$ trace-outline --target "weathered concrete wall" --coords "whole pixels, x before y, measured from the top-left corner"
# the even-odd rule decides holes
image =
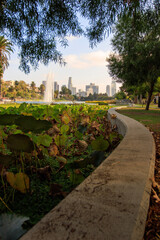
[[[20,240],[51,240],[78,240],[82,239],[87,240],[141,240],[143,236],[149,203],[151,184],[149,178],[153,176],[154,172],[155,149],[154,142],[151,134],[146,128],[136,121],[116,113],[117,117],[116,121],[122,134],[125,133],[125,137],[119,145],[107,159],[81,184],[58,205],[52,210],[37,224],[26,234]],[[110,110],[111,114],[115,113],[114,110]]]

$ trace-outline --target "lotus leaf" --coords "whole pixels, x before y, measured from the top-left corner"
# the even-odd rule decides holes
[[[8,148],[13,151],[22,152],[28,152],[28,153],[33,151],[34,150],[34,146],[33,143],[28,136],[21,134],[12,134],[10,135],[9,135],[6,141],[7,145]]]
[[[37,140],[37,143],[42,145],[46,147],[49,147],[52,141],[52,139],[49,135],[45,134],[43,135],[39,135],[36,140]]]
[[[63,112],[62,116],[61,117],[63,123],[68,124],[71,120],[71,119],[67,112]]]
[[[92,148],[97,151],[106,151],[107,150],[109,146],[109,142],[108,141],[104,139],[100,136],[101,137],[96,138],[96,140],[93,140],[91,143]]]
[[[66,137],[68,136],[62,135],[57,135],[55,138],[55,142],[57,146],[65,146],[66,143],[68,138]]]
[[[69,126],[67,125],[62,125],[61,130],[60,128],[61,134],[66,134],[68,132],[69,128]]]
[[[37,120],[32,116],[22,116],[17,119],[16,119],[15,123],[25,132],[31,131],[36,133],[40,133],[45,130],[47,130],[52,127],[52,126],[51,122],[50,122],[46,120]]]
[[[6,175],[7,180],[12,187],[17,190],[23,193],[26,193],[29,189],[29,177],[24,173],[19,173],[15,174],[11,172],[7,172]]]

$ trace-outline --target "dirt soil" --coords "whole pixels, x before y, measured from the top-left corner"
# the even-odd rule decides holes
[[[153,186],[152,184],[152,189],[150,201],[150,206],[148,211],[148,215],[146,223],[146,227],[144,236],[143,240],[160,240],[160,132],[154,132],[153,135],[156,145],[156,153],[155,172],[155,176],[152,180]],[[156,127],[160,129],[160,124]]]

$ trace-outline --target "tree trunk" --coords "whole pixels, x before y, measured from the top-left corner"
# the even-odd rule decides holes
[[[155,81],[151,82],[150,89],[148,93],[148,97],[147,101],[146,108],[145,110],[149,110],[149,106],[151,101],[152,95],[154,88],[155,82],[153,82]]]

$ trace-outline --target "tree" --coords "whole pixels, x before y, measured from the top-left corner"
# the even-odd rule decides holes
[[[39,88],[41,95],[44,96],[45,88],[44,84],[41,84]]]
[[[60,93],[64,95],[71,95],[71,90],[69,90],[66,86],[62,86],[61,88],[61,92]]]
[[[32,81],[31,84],[32,91],[34,91],[36,87],[36,85],[34,81]]]
[[[6,0],[0,2],[0,32],[8,37],[21,49],[19,54],[21,59],[20,68],[27,73],[29,72],[31,66],[37,69],[39,61],[47,65],[49,61],[59,62],[63,65],[64,61],[61,54],[57,49],[57,43],[60,43],[63,47],[67,45],[66,35],[83,35],[88,37],[92,47],[103,40],[105,35],[108,34],[113,23],[117,20],[117,16],[129,13],[133,15],[137,9],[144,10],[152,6],[154,2],[158,8],[159,1],[155,0],[143,0],[139,1],[131,0],[126,1],[116,0],[105,0],[101,1],[91,0],[39,0],[32,1],[32,0]],[[82,28],[78,16],[81,16],[88,20],[85,28]]]
[[[120,91],[115,94],[115,98],[117,98],[119,100],[126,99],[126,93],[125,95],[124,91]]]
[[[159,62],[160,56],[160,9],[150,9],[144,13],[136,12],[136,18],[129,16],[130,15],[120,18],[118,23],[116,24],[114,37],[113,38],[112,43],[115,53],[111,55],[107,60],[109,64],[109,68],[111,76],[115,78],[118,82],[125,83],[126,86],[134,85],[138,87],[144,83],[149,86],[148,91],[148,98],[146,108],[148,111],[151,99],[155,84],[157,80],[160,75],[160,66]]]
[[[60,91],[56,90],[54,92],[54,98],[58,98],[59,92]]]
[[[9,63],[8,64],[8,59],[10,55],[10,52],[13,51],[12,48],[12,43],[8,41],[8,40],[3,37],[5,36],[0,36],[0,98],[2,98],[2,81],[4,70],[8,67]]]

